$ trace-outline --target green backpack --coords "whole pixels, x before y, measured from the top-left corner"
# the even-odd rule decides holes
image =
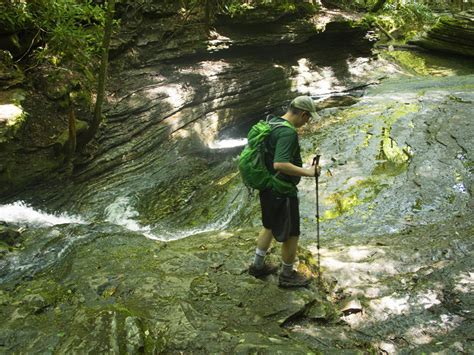
[[[266,121],[261,120],[252,127],[247,135],[248,143],[240,155],[239,160],[239,171],[243,181],[246,186],[251,189],[264,190],[269,188],[281,194],[288,195],[296,195],[297,190],[295,185],[290,182],[277,178],[278,173],[274,176],[267,168],[265,162],[265,154],[266,152],[265,139],[269,136],[273,129],[284,126],[296,130],[288,121],[275,123],[271,123],[268,118]]]

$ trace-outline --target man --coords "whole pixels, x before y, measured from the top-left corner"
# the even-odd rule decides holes
[[[265,256],[272,242],[273,238],[282,243],[282,267],[279,277],[279,287],[296,287],[307,286],[312,280],[295,271],[293,267],[296,256],[300,231],[299,201],[296,193],[282,194],[270,189],[260,191],[260,202],[262,213],[262,220],[263,228],[258,239],[254,262],[249,268],[249,273],[256,277],[260,277],[278,272],[278,266],[265,262]],[[314,177],[319,171],[317,167],[303,168],[298,139],[298,135],[295,129],[278,123],[288,122],[296,129],[306,124],[310,118],[319,118],[312,99],[307,96],[298,96],[290,104],[286,113],[281,117],[274,117],[270,120],[270,124],[277,124],[265,141],[266,147],[265,163],[269,171],[280,179],[290,182],[296,186],[302,177]]]

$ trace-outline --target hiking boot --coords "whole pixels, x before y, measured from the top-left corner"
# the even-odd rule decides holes
[[[251,275],[258,278],[272,274],[274,274],[278,271],[279,267],[280,266],[270,263],[265,263],[261,268],[257,268],[254,264],[251,264],[248,271],[250,275]]]
[[[306,277],[303,273],[299,273],[295,270],[293,270],[291,274],[289,276],[285,275],[282,273],[279,274],[279,286],[283,288],[298,287],[305,287],[309,285],[309,284],[312,280],[312,278]]]

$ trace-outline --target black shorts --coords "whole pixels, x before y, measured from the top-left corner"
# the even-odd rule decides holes
[[[265,228],[272,230],[273,235],[277,241],[282,242],[286,241],[289,237],[298,236],[300,235],[300,227],[299,202],[297,197],[282,197],[275,194],[270,190],[260,191],[260,202],[262,214],[262,223]]]

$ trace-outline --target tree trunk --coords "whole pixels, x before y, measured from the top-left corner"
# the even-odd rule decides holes
[[[211,28],[210,27],[211,19],[211,0],[206,0],[205,5],[205,21],[207,29]]]
[[[370,11],[372,13],[378,12],[385,4],[388,1],[386,0],[378,0],[377,2]]]
[[[385,29],[376,21],[375,22],[376,27],[380,29],[390,40],[395,41],[395,38]]]
[[[71,94],[68,94],[68,104],[69,108],[68,123],[68,137],[67,142],[65,147],[65,154],[64,163],[65,171],[68,176],[72,175],[73,167],[73,159],[75,154],[76,148],[76,139],[77,135],[76,126],[76,122],[73,102],[71,98]]]
[[[66,163],[71,162],[73,157],[76,150],[76,122],[73,103],[71,98],[69,96],[69,106],[68,129],[69,133],[68,140],[67,151],[66,156],[66,160],[65,158]]]
[[[215,18],[215,14],[217,10],[218,5],[216,0],[206,0],[205,5],[205,22],[207,29],[208,30],[209,30]]]
[[[102,48],[102,54],[101,63],[98,80],[97,98],[96,100],[93,120],[88,130],[81,139],[80,148],[84,148],[94,137],[96,135],[102,120],[102,109],[105,93],[105,82],[107,73],[109,49],[112,30],[113,20],[115,5],[115,0],[109,0],[107,6],[107,11]]]

